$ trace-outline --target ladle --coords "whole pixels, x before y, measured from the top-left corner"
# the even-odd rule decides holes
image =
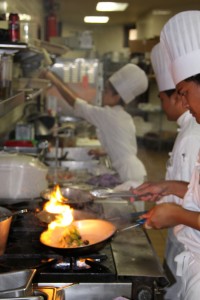
[[[26,209],[22,209],[14,212],[12,212],[8,214],[9,213],[5,213],[1,215],[0,216],[0,221],[2,221],[9,218],[10,217],[11,217],[15,215],[26,213],[29,211]]]

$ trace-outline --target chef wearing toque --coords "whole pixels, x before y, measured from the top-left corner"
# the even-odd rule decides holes
[[[181,97],[177,97],[176,88],[170,70],[170,60],[159,42],[151,51],[151,61],[157,83],[163,110],[165,113],[169,121],[177,121],[178,129],[178,133],[169,159],[167,165],[167,169],[165,179],[168,180],[175,180],[190,181],[193,170],[198,157],[198,153],[200,148],[200,124],[198,124],[187,108],[183,106]],[[179,242],[173,232],[173,228],[169,228],[168,233],[165,256],[167,266],[172,274],[176,276],[176,265],[174,261],[175,256],[183,250],[183,244]],[[168,288],[164,299],[177,299],[175,293],[180,283],[180,277],[177,277],[174,283],[174,279],[170,288]],[[172,202],[173,203],[182,204],[182,199],[174,195],[169,195],[162,198],[158,203]]]
[[[192,177],[189,184],[183,181],[165,181],[158,183],[149,185],[147,183],[137,188],[133,193],[142,194],[146,191],[152,193],[150,196],[142,199],[153,201],[157,200],[164,196],[173,194],[183,199],[181,205],[173,203],[165,203],[157,205],[146,214],[140,217],[147,217],[146,226],[158,229],[176,226],[174,232],[179,242],[183,244],[184,249],[180,254],[175,257],[176,267],[176,276],[181,279],[181,285],[171,298],[165,299],[198,300],[200,296],[200,154],[193,170]],[[171,72],[176,88],[178,95],[182,100],[183,104],[192,114],[198,123],[200,123],[200,11],[186,11],[176,15],[170,19],[162,29],[160,38],[161,46],[165,49],[170,60],[170,66]],[[194,149],[192,143],[190,148]]]
[[[65,84],[56,76],[51,72],[47,70],[43,75],[53,83],[66,101],[73,107],[75,115],[83,118],[96,127],[97,131],[97,135],[103,148],[111,159],[112,165],[119,175],[122,182],[132,180],[141,183],[143,182],[146,175],[146,170],[143,164],[137,156],[137,150],[136,131],[133,119],[125,110],[124,107],[138,96],[146,91],[148,86],[148,80],[144,71],[136,65],[132,64],[127,64],[117,71],[108,80],[103,95],[102,104],[103,102],[103,107],[94,106],[79,98],[77,98],[69,87]]]

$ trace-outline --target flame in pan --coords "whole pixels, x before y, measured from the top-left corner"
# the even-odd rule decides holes
[[[57,227],[65,227],[71,224],[73,220],[73,209],[68,205],[61,203],[61,201],[63,197],[60,190],[60,188],[57,184],[53,190],[50,195],[50,199],[49,200],[44,206],[44,210],[48,211],[47,212],[55,214],[55,220],[51,222],[48,226],[49,229],[53,229]]]

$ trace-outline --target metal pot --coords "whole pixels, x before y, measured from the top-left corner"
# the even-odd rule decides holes
[[[12,219],[12,216],[9,217],[1,221],[0,222],[0,230],[1,234],[0,243],[0,255],[3,255],[6,248],[8,236],[9,235],[10,227]],[[0,207],[0,216],[5,214],[9,214],[9,216],[12,212],[9,210],[3,207]]]
[[[51,233],[45,231],[41,234],[40,238],[40,242],[44,245],[56,252],[64,256],[70,255],[75,256],[86,254],[93,252],[99,251],[116,232],[116,226],[111,223],[107,221],[99,219],[92,219],[88,220],[79,220],[72,223],[77,227],[80,234],[83,240],[88,240],[90,245],[82,246],[78,247],[68,248],[59,247],[59,242],[60,236],[53,231],[52,229]],[[56,239],[52,240],[52,235]]]

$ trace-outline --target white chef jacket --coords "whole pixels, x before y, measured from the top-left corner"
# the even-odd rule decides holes
[[[194,117],[187,111],[179,117],[177,121],[178,127],[178,134],[175,141],[170,157],[167,163],[166,180],[178,180],[190,182],[191,178],[194,167],[198,157],[198,153],[200,148],[200,125],[196,121]],[[167,264],[171,271],[175,277],[176,271],[176,264],[174,261],[174,259],[184,248],[182,243],[178,242],[176,237],[173,232],[173,228],[169,228],[168,233],[165,256]],[[167,291],[165,298],[166,299],[174,300],[179,299],[178,292],[180,288],[181,284],[181,278],[176,277],[176,283],[171,286]],[[178,204],[182,205],[183,200],[174,195],[170,195],[162,198],[158,203],[169,202],[174,202]]]
[[[198,154],[200,147],[200,125],[196,122],[195,118],[191,115],[189,111],[187,111],[181,115],[177,121],[178,127],[178,133],[171,153],[169,153],[169,159],[167,163],[167,167],[165,179],[168,180],[177,180],[190,182],[192,174],[196,162],[198,158]],[[159,203],[168,202],[174,202],[178,204],[182,204],[182,199],[178,198],[178,196],[170,195],[163,198]]]
[[[175,233],[178,239],[184,246],[185,250],[177,256],[176,256],[175,260],[177,263],[177,275],[181,277],[182,281],[181,294],[180,299],[189,300],[199,300],[200,294],[200,231],[184,225],[180,225],[175,227]],[[188,187],[188,190],[183,200],[183,207],[189,210],[196,211],[200,212],[200,152],[199,154],[199,158],[197,163],[193,172],[192,178]]]
[[[122,181],[134,180],[143,182],[146,175],[146,171],[144,166],[142,162],[138,159],[137,154],[137,150],[136,131],[134,123],[132,117],[119,105],[111,107],[110,106],[100,107],[94,106],[89,104],[81,99],[77,98],[75,103],[74,110],[76,116],[83,118],[96,127],[97,131],[97,135],[100,142],[102,146],[107,153],[111,160],[113,168],[117,171]]]

